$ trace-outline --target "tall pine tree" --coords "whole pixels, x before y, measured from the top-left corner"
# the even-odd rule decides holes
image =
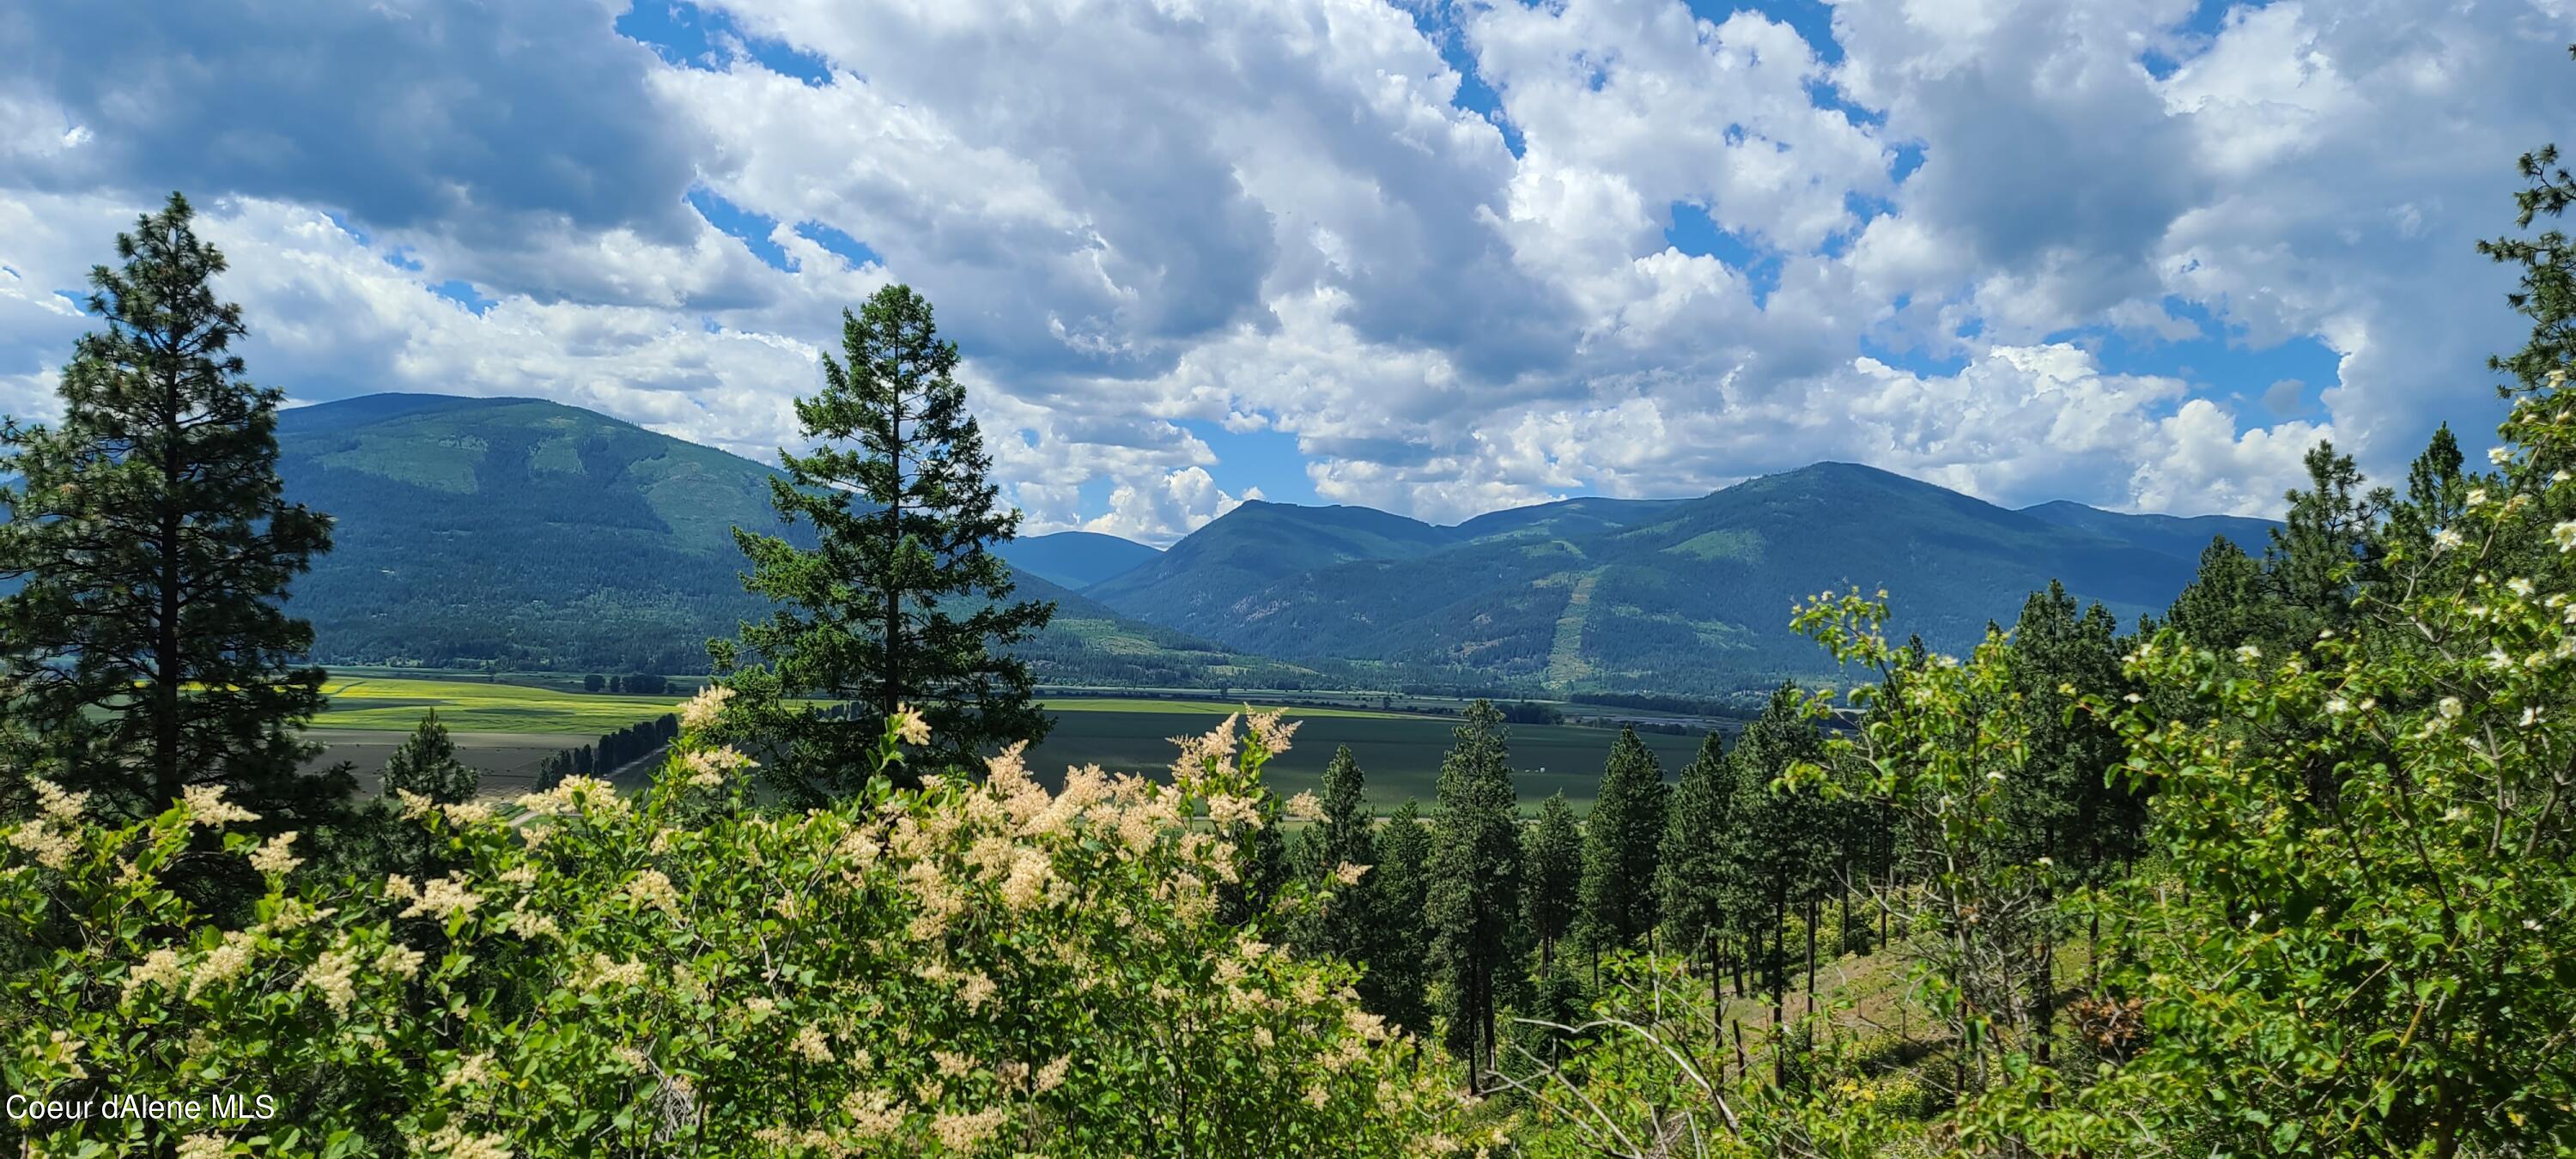
[[[1741,864],[1749,837],[1738,824],[1735,762],[1729,760],[1717,735],[1711,732],[1679,777],[1660,840],[1657,886],[1660,913],[1677,948],[1703,953],[1710,972],[1712,1009],[1723,1009],[1718,999],[1731,940],[1744,915],[1745,893]]]
[[[1586,881],[1584,869],[1584,833],[1561,790],[1543,803],[1536,822],[1524,832],[1523,877],[1523,918],[1529,936],[1537,942],[1542,976],[1554,974],[1556,946],[1571,932]]]
[[[1369,911],[1376,919],[1365,960],[1367,968],[1357,987],[1366,1008],[1417,1035],[1427,1036],[1432,1028],[1429,1007],[1431,930],[1427,916],[1432,835],[1421,819],[1418,803],[1408,799],[1393,812],[1384,827],[1373,836],[1378,860],[1363,880]]]
[[[904,703],[921,711],[931,725],[934,753],[919,765],[980,768],[980,752],[1010,741],[1042,739],[1050,724],[1032,702],[1028,667],[1002,650],[1048,624],[1052,602],[1012,602],[1009,569],[989,548],[1016,536],[1018,512],[999,509],[978,424],[966,409],[957,346],[938,337],[930,304],[906,285],[881,288],[856,314],[844,313],[843,358],[824,357],[824,390],[795,404],[804,435],[818,444],[809,454],[780,453],[788,478],[772,481],[772,503],[785,522],[812,525],[820,542],[812,549],[737,528],[735,540],[753,565],[744,587],[781,605],[768,620],[744,624],[740,641],[710,643],[719,671],[758,661],[736,677],[744,720],[776,758],[763,772],[794,802],[810,803],[858,790],[882,722]],[[855,701],[865,712],[835,720],[786,708],[783,699],[800,693]]]
[[[1467,1061],[1470,1088],[1479,1090],[1495,1063],[1499,1013],[1511,996],[1519,956],[1521,851],[1516,803],[1508,754],[1508,729],[1491,701],[1479,700],[1468,707],[1437,781],[1439,810],[1428,872],[1427,909],[1447,1043],[1454,1054]]]
[[[1614,741],[1595,804],[1586,820],[1583,837],[1583,864],[1579,921],[1584,942],[1595,951],[1634,947],[1656,921],[1655,874],[1663,832],[1666,791],[1659,763],[1630,727]]]
[[[219,300],[212,284],[226,260],[193,232],[193,209],[179,194],[115,240],[121,267],[94,267],[87,309],[103,325],[80,339],[61,377],[62,422],[51,428],[0,422],[0,475],[20,480],[0,493],[0,580],[19,583],[0,603],[0,705],[34,746],[42,774],[94,794],[94,805],[129,816],[155,813],[192,786],[220,785],[271,829],[310,829],[341,818],[352,780],[343,768],[308,777],[298,769],[317,749],[300,732],[322,705],[322,670],[298,663],[312,647],[312,628],[284,612],[290,582],[332,543],[328,518],[282,498],[275,430],[279,391],[250,384],[232,347],[246,332],[239,306]]]

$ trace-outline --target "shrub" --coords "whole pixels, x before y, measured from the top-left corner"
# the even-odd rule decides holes
[[[879,791],[835,808],[782,816],[754,809],[744,790],[744,757],[702,741],[727,692],[715,687],[691,703],[673,757],[641,800],[581,776],[507,803],[407,801],[409,814],[461,867],[443,878],[322,885],[302,879],[293,837],[199,839],[247,817],[210,791],[122,829],[94,822],[79,796],[40,785],[42,814],[0,833],[0,1077],[29,1098],[273,1096],[274,1115],[255,1120],[256,1105],[191,1121],[18,1121],[40,1153],[353,1154],[587,1155],[672,1150],[708,1155],[1076,1154],[1080,1155],[1399,1154],[1447,1149],[1462,1106],[1419,1052],[1357,1006],[1349,965],[1294,957],[1212,919],[1217,887],[1234,876],[1236,853],[1207,823],[1239,816],[1262,794],[1260,767],[1291,730],[1259,715],[1238,747],[1233,721],[1186,744],[1172,784],[1081,768],[1050,795],[1006,751],[980,783],[937,775],[920,791],[883,790],[883,770],[927,732],[908,714],[890,723],[878,755]],[[246,855],[268,884],[248,926],[213,929],[161,883],[183,861]]]

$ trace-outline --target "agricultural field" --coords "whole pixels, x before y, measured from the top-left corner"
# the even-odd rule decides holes
[[[555,751],[593,742],[598,735],[674,710],[679,697],[594,694],[507,682],[336,673],[325,689],[331,701],[310,735],[328,746],[319,762],[353,761],[364,778],[374,772],[425,711],[434,709],[448,726],[465,760],[486,772],[496,790],[533,775],[538,762]],[[1301,726],[1291,751],[1271,764],[1270,782],[1283,795],[1317,787],[1336,746],[1348,743],[1367,774],[1370,800],[1384,810],[1410,797],[1427,803],[1435,796],[1439,763],[1450,742],[1455,719],[1356,707],[1301,707],[1286,710]],[[1057,781],[1066,767],[1095,763],[1112,770],[1161,770],[1175,753],[1169,738],[1204,731],[1243,705],[1205,698],[1056,697],[1044,703],[1058,724],[1030,753],[1030,765],[1044,780]],[[1616,734],[1608,729],[1578,726],[1513,725],[1511,744],[1520,796],[1529,808],[1560,789],[1580,806],[1589,802]],[[1648,734],[1642,737],[1671,775],[1697,751],[1698,737]]]
[[[323,687],[329,704],[315,722],[317,729],[411,730],[426,711],[435,710],[451,731],[579,734],[585,744],[599,735],[675,711],[684,695],[617,695],[464,680],[346,675],[335,672]]]

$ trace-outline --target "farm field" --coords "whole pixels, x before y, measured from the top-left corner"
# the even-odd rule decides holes
[[[451,731],[580,734],[579,743],[588,743],[599,735],[674,711],[684,696],[595,694],[510,684],[400,677],[346,676],[336,673],[323,685],[328,704],[316,721],[316,729],[411,730],[426,711],[434,709]]]
[[[339,676],[325,686],[330,702],[311,735],[329,746],[319,763],[353,760],[365,783],[426,710],[434,709],[449,727],[466,762],[487,771],[487,783],[499,791],[533,775],[539,760],[561,749],[591,743],[601,734],[673,711],[681,697],[581,693],[518,684],[411,677]],[[1382,810],[1411,798],[1430,803],[1455,719],[1361,708],[1290,708],[1289,717],[1302,722],[1291,751],[1270,765],[1269,782],[1282,795],[1320,787],[1321,773],[1338,745],[1349,744],[1367,775],[1370,800]],[[1030,768],[1054,784],[1067,767],[1095,763],[1116,772],[1165,769],[1175,752],[1169,738],[1204,731],[1243,705],[1210,699],[1098,697],[1057,697],[1043,703],[1059,722],[1046,740],[1030,749]],[[1580,806],[1591,799],[1616,732],[1592,726],[1513,725],[1511,745],[1520,799],[1530,808],[1560,789]],[[1671,776],[1697,752],[1698,737],[1647,733],[1642,737]]]

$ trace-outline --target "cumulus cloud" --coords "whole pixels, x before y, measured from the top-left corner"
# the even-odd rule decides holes
[[[2482,358],[2518,341],[2500,273],[2469,248],[2507,223],[2512,156],[2576,119],[2558,0],[2477,0],[2436,10],[2395,0],[2294,0],[2209,14],[2191,0],[1835,5],[1826,45],[1756,10],[1703,20],[1677,0],[1421,5],[1358,0],[1110,5],[1019,0],[710,0],[707,16],[818,63],[815,75],[784,76],[744,52],[659,53],[618,31],[623,2],[513,5],[407,0],[321,12],[241,0],[153,15],[41,6],[0,20],[0,51],[29,65],[0,78],[0,411],[39,415],[82,319],[77,292],[114,231],[175,186],[197,197],[254,326],[253,375],[307,401],[392,389],[548,396],[760,458],[798,441],[788,400],[811,389],[842,309],[893,279],[924,289],[969,357],[966,376],[1002,478],[1034,532],[1082,527],[1163,543],[1253,497],[1231,437],[1289,435],[1314,495],[1446,521],[1572,494],[1683,495],[1823,458],[1858,459],[2014,505],[2064,496],[2115,508],[2275,513],[2307,447],[2330,437],[2381,475],[2401,468],[2437,420],[2476,430],[2495,418]],[[2335,370],[2294,383],[2208,358],[2182,373],[2159,350],[2169,342],[2322,346]]]

